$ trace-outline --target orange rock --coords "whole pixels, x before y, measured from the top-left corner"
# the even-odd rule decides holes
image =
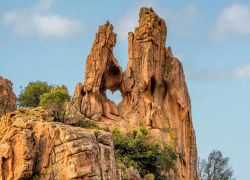
[[[100,119],[103,115],[112,118],[113,116],[111,115],[113,111],[117,111],[117,107],[113,107],[115,103],[106,103],[107,99],[105,92],[109,88],[112,92],[120,88],[119,87],[122,79],[122,70],[113,54],[113,48],[116,43],[116,35],[113,31],[113,26],[108,22],[102,26],[100,26],[97,34],[90,53],[87,59],[86,66],[84,86],[80,86],[79,84],[75,91],[73,98],[73,102],[74,106],[82,112],[85,116],[96,120]],[[107,108],[111,110],[111,112],[107,112]]]
[[[40,108],[36,108],[34,109],[20,109],[5,116],[3,116],[0,126],[0,179],[6,180],[17,179],[29,179],[36,174],[38,174],[40,179],[50,179],[57,180],[62,179],[66,180],[75,179],[87,179],[91,180],[102,179],[112,180],[116,179],[116,172],[113,145],[112,134],[107,132],[81,128],[71,126],[57,122],[52,122],[53,118],[48,112]]]
[[[4,77],[0,76],[0,118],[7,113],[16,110],[16,97],[14,93],[12,88],[12,84],[11,81],[8,80],[3,78]]]
[[[170,144],[175,147],[181,155],[177,162],[178,174],[179,179],[184,180],[198,180],[196,168],[197,154],[195,134],[192,123],[190,98],[188,92],[181,62],[172,55],[171,48],[166,46],[167,28],[165,22],[150,8],[141,8],[139,22],[139,26],[135,28],[135,32],[130,32],[128,36],[128,56],[129,58],[126,70],[122,74],[121,69],[113,55],[112,49],[115,44],[115,35],[112,30],[112,26],[108,23],[100,27],[91,51],[86,63],[86,71],[83,89],[78,86],[73,99],[77,99],[75,107],[79,109],[84,115],[93,119],[100,120],[110,128],[117,127],[121,129],[125,132],[144,124],[149,128],[150,138],[151,141]],[[122,94],[122,101],[117,107],[107,99],[106,94],[107,89],[114,91],[119,89]]]
[[[123,76],[122,87],[122,91],[123,97],[122,101],[119,105],[119,112],[123,118],[136,120],[141,124],[145,124],[150,128],[150,132],[153,139],[161,142],[170,143],[169,135],[172,131],[172,138],[177,149],[182,155],[179,159],[178,164],[178,168],[180,179],[194,180],[197,179],[196,165],[197,155],[195,135],[192,124],[191,113],[191,106],[182,66],[179,60],[172,55],[171,48],[166,48],[165,43],[167,33],[167,29],[164,20],[159,17],[152,9],[145,8],[141,8],[140,15],[139,24],[134,33],[129,33],[129,62]],[[155,128],[158,130],[156,134]]]

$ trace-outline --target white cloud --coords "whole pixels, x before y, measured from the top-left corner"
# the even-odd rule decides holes
[[[21,34],[34,34],[38,35],[42,37],[51,38],[61,38],[69,36],[72,36],[81,32],[81,26],[79,21],[59,15],[54,13],[50,13],[50,8],[55,2],[55,0],[41,0],[33,6],[23,10],[18,10],[7,12],[1,16],[1,20],[2,24],[10,28],[14,33]]]
[[[242,65],[234,67],[229,69],[213,70],[205,70],[197,72],[196,70],[196,72],[192,69],[189,70],[188,76],[193,79],[196,80],[233,80],[250,79],[250,64],[244,64],[246,65]]]
[[[150,0],[146,1],[136,1],[130,9],[125,12],[123,17],[120,17],[118,23],[117,21],[114,27],[115,27],[118,34],[118,38],[120,38],[123,40],[127,40],[128,34],[128,32],[134,31],[134,28],[138,26],[139,14],[140,8],[143,7],[152,7],[157,14],[162,18],[166,20],[167,25],[169,24],[181,35],[188,36],[186,35],[190,33],[189,32],[188,30],[191,23],[198,14],[198,10],[196,8],[193,4],[188,4],[184,6],[180,9],[178,9],[180,10],[163,7],[154,0]]]
[[[78,22],[78,21],[70,19],[56,15],[49,15],[45,16],[43,15],[35,15],[33,18],[33,22],[36,28],[38,33],[43,36],[48,37],[54,37],[58,38],[76,34],[79,32],[80,32],[80,26]]]
[[[228,72],[229,76],[230,74],[232,78],[241,79],[250,79],[250,64],[248,64],[246,65],[237,67]]]
[[[213,32],[213,39],[216,43],[217,42],[224,40],[225,38],[233,36],[233,35],[250,36],[250,5],[238,4],[233,4],[223,9],[216,21],[215,28]]]

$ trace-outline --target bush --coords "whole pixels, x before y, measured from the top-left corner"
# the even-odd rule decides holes
[[[118,129],[113,129],[113,134],[115,150],[115,154],[116,158],[128,167],[132,166],[136,167],[142,176],[145,176],[146,174],[153,173],[156,179],[166,179],[166,177],[161,173],[166,174],[172,169],[174,169],[176,161],[178,157],[177,153],[173,148],[166,144],[163,149],[159,145],[155,143],[147,143],[146,140],[148,133],[147,129],[144,127],[142,127],[139,132],[135,130],[133,130],[129,133],[123,136]]]
[[[43,108],[51,110],[54,114],[55,115],[55,119],[60,121],[64,119],[65,113],[64,107],[64,103],[69,101],[70,99],[70,97],[67,91],[63,90],[56,90],[48,93],[43,94],[41,97],[40,102],[40,106],[44,107]]]
[[[95,121],[86,119],[85,120],[80,122],[78,125],[80,127],[88,129],[101,129],[96,123]]]
[[[18,97],[17,101],[19,106],[22,107],[35,107],[39,106],[40,100],[40,96],[46,93],[50,92],[51,88],[51,86],[50,86],[45,82],[39,81],[35,81],[37,82],[30,82],[26,88],[25,86],[25,89],[21,91],[20,95]]]
[[[29,179],[34,180],[39,180],[39,175],[37,174],[36,174],[32,175],[33,176]]]

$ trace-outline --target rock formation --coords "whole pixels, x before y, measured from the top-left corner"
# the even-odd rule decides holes
[[[82,120],[95,121],[101,128],[109,130],[115,127],[120,129],[124,133],[129,131],[133,128],[138,128],[142,125],[147,126],[150,135],[148,141],[158,142],[162,145],[168,144],[177,150],[180,155],[176,164],[178,180],[198,180],[196,168],[197,155],[195,135],[192,123],[190,98],[188,92],[181,62],[172,55],[171,47],[166,47],[167,28],[165,22],[150,8],[141,8],[138,28],[128,34],[128,63],[124,72],[121,68],[113,53],[113,49],[116,43],[116,35],[111,24],[107,22],[99,28],[91,50],[86,62],[85,81],[77,85],[71,103],[65,103],[65,121],[56,123],[52,113],[41,108],[21,109],[16,110],[16,98],[12,90],[11,82],[0,77],[0,116],[4,114],[0,123],[0,179],[7,180],[14,179],[35,179],[36,175],[41,179],[59,179],[112,180],[128,178],[132,180],[142,180],[137,169],[132,167],[121,169],[116,169],[114,155],[112,134],[99,129],[86,129],[81,126]],[[108,89],[113,92],[119,90],[122,95],[122,100],[118,105],[106,97],[106,93]],[[63,86],[57,86],[51,90],[68,90]]]
[[[33,109],[20,109],[3,117],[0,126],[0,179],[4,180],[31,179],[39,175],[39,178],[44,180],[49,179],[57,180],[62,179],[66,180],[73,179],[100,180],[98,179],[111,180],[116,179],[116,174],[112,135],[108,132],[94,130],[71,126],[58,122],[53,122],[53,117],[47,112],[39,108]]]
[[[100,26],[90,53],[87,59],[86,66],[85,77],[85,81],[82,87],[80,83],[77,87],[73,99],[73,103],[76,104],[76,108],[80,110],[87,117],[98,120],[102,115],[111,119],[118,115],[118,111],[117,107],[113,101],[107,99],[106,94],[106,90],[109,89],[112,91],[118,90],[122,79],[122,70],[113,54],[113,48],[116,43],[116,35],[113,31],[112,25],[107,21],[106,24],[102,26]]]
[[[4,77],[0,76],[0,118],[7,113],[10,112],[14,111],[16,108],[16,97],[12,89],[12,85],[11,81],[8,80],[3,78]]]
[[[171,48],[166,46],[167,29],[164,20],[159,17],[152,9],[146,8],[141,8],[140,14],[139,25],[134,32],[130,32],[128,36],[128,48],[129,58],[126,70],[123,73],[113,54],[112,50],[115,45],[116,37],[111,24],[108,21],[105,25],[100,26],[86,63],[86,71],[84,84],[77,84],[73,98],[73,105],[85,116],[102,122],[110,127],[118,127],[127,130],[142,125],[146,125],[149,129],[152,141],[170,144],[175,146],[180,155],[177,165],[179,179],[186,180],[194,180],[198,179],[196,169],[197,153],[195,135],[192,123],[190,98],[189,97],[182,66],[179,60],[172,55]],[[120,90],[122,97],[122,101],[117,105],[106,97],[106,89],[113,91]]]
[[[179,173],[181,178],[186,179],[196,179],[196,160],[197,156],[194,131],[192,125],[190,100],[181,63],[178,59],[173,56],[170,47],[166,48],[165,43],[167,32],[166,26],[164,20],[158,17],[152,9],[142,8],[140,14],[139,27],[136,28],[134,33],[129,33],[129,59],[127,67],[123,75],[121,90],[123,97],[122,101],[119,105],[119,112],[122,117],[130,120],[131,123],[137,123],[138,125],[145,124],[150,127],[151,133],[155,140],[167,143],[171,143],[175,141],[177,147],[182,156],[179,159]]]

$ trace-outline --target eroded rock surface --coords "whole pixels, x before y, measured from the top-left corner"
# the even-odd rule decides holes
[[[73,105],[84,115],[107,124],[110,128],[117,127],[125,131],[128,131],[141,125],[146,125],[149,129],[152,141],[157,142],[170,144],[174,146],[181,155],[177,163],[178,175],[179,179],[186,180],[194,180],[198,179],[196,169],[197,155],[195,135],[192,123],[190,98],[188,92],[181,62],[172,55],[171,48],[166,46],[167,28],[165,22],[152,9],[146,8],[141,8],[139,22],[139,26],[135,28],[135,32],[130,32],[128,36],[128,47],[129,59],[126,69],[123,73],[114,56],[112,50],[115,44],[115,37],[112,26],[108,23],[99,27],[92,49],[86,63],[86,71],[84,84],[78,84],[73,97]],[[110,100],[106,96],[106,89],[113,91],[120,90],[122,95],[122,100],[118,107]]]
[[[16,97],[13,91],[12,86],[12,82],[6,79],[4,79],[1,75],[0,78],[0,118],[7,113],[16,110]]]
[[[178,164],[179,175],[181,179],[197,179],[196,168],[196,160],[197,156],[196,147],[195,136],[192,124],[191,113],[191,106],[182,66],[179,60],[172,55],[171,48],[165,46],[167,33],[167,29],[164,20],[159,17],[152,9],[142,8],[140,12],[139,26],[135,29],[134,33],[129,33],[129,59],[127,67],[123,75],[121,90],[123,97],[122,101],[119,105],[119,114],[125,119],[129,119],[130,123],[140,125],[145,124],[149,127],[153,139],[165,143],[175,144],[178,150],[181,154]]]
[[[118,110],[116,104],[112,101],[107,98],[105,93],[108,88],[112,91],[119,89],[120,83],[122,79],[122,70],[113,54],[113,48],[116,43],[116,35],[113,31],[113,26],[107,21],[106,24],[102,26],[100,26],[91,50],[86,63],[85,80],[83,85],[78,84],[77,89],[75,92],[76,93],[73,97],[73,101],[77,109],[78,109],[87,117],[98,120],[102,116],[109,117],[107,118],[114,119],[118,114]]]
[[[53,117],[46,111],[39,108],[33,109],[20,109],[3,117],[0,126],[0,179],[6,180],[29,179],[37,175],[39,178],[44,180],[49,179],[57,180],[62,179],[66,180],[75,179],[94,180],[107,179],[112,180],[116,179],[116,173],[113,146],[112,135],[108,132],[93,130],[70,126],[59,122],[53,122]]]

